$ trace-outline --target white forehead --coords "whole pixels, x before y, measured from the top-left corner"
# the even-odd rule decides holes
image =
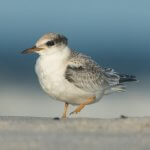
[[[59,34],[53,33],[48,33],[44,35],[38,40],[37,39],[36,45],[37,47],[44,44],[48,41],[55,39],[58,35]]]

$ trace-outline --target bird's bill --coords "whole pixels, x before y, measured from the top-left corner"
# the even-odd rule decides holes
[[[44,48],[39,48],[34,46],[34,47],[24,50],[20,53],[24,54],[28,54],[38,51],[40,51]]]

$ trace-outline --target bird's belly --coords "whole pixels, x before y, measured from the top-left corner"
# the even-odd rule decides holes
[[[96,96],[96,98],[95,102],[99,100],[100,99],[102,94],[91,93],[81,90],[83,89],[78,88],[74,85],[66,80],[64,76],[64,72],[63,68],[62,70],[54,70],[47,72],[44,70],[38,67],[37,66],[36,71],[37,75],[39,79],[40,84],[42,88],[48,95],[54,99],[65,102],[67,102],[70,104],[78,104],[76,105],[83,103],[87,99],[91,97]]]
[[[44,77],[46,78],[39,79],[41,85],[43,89],[48,95],[54,99],[73,104],[79,104],[81,103],[89,97],[92,95],[88,93],[80,90],[81,89],[78,89],[69,83],[68,83],[67,79],[65,82],[65,79],[60,79],[60,78],[55,76],[55,78],[51,77],[53,78],[47,77],[49,78]]]
[[[48,95],[54,99],[61,101],[66,102],[70,104],[78,104],[76,105],[83,103],[87,99],[91,97],[96,96],[95,102],[99,101],[101,98],[102,94],[100,94],[90,93],[82,90],[76,87],[71,83],[70,84],[67,80],[58,78],[53,79],[49,78],[45,78],[45,79],[40,80],[40,83],[43,89]]]

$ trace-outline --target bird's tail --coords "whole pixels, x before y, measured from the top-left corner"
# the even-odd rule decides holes
[[[125,86],[121,84],[116,84],[118,85],[114,85],[106,89],[105,90],[104,94],[107,95],[108,95],[115,92],[125,92],[126,91],[126,87]]]
[[[109,85],[105,90],[104,94],[106,95],[110,94],[114,92],[119,92],[126,91],[126,89],[124,85],[122,84],[125,82],[138,81],[136,78],[136,76],[125,74],[121,74],[117,72],[116,73],[113,69],[109,68],[105,68],[105,71],[104,69],[106,80],[108,81]]]
[[[125,74],[118,74],[120,78],[119,80],[119,84],[120,83],[126,82],[137,81],[136,76]]]

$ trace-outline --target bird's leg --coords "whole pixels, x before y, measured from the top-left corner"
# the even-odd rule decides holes
[[[82,110],[85,106],[91,103],[95,100],[96,97],[94,96],[90,98],[89,98],[83,103],[78,106],[74,111],[70,113],[70,115],[75,114],[76,114]]]
[[[68,118],[66,116],[69,104],[67,103],[65,103],[64,110],[64,114],[63,112],[62,118]]]

